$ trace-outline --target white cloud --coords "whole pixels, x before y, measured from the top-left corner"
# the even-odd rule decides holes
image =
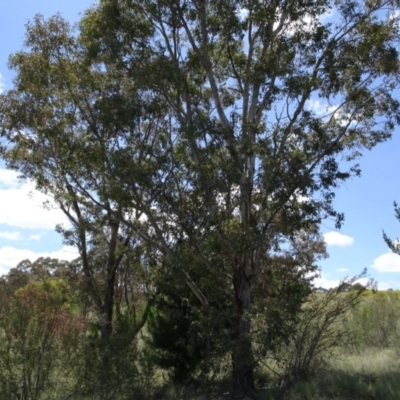
[[[11,240],[19,240],[21,237],[21,233],[17,231],[8,232],[6,231],[0,231],[0,238]]]
[[[352,245],[354,242],[354,238],[351,237],[340,233],[335,231],[332,231],[327,233],[323,234],[324,239],[326,244],[329,246],[337,246],[342,247]]]
[[[327,117],[329,116],[337,110],[338,106],[336,105],[330,105],[326,103],[325,104],[321,104],[319,100],[315,100],[311,99],[306,101],[306,105],[308,110],[315,112],[316,116]]]
[[[35,235],[30,235],[29,238],[30,240],[39,241],[41,239],[42,235],[38,234],[33,234]]]
[[[359,283],[363,285],[364,286],[366,286],[370,281],[370,279],[368,278],[361,278],[357,280],[353,283]],[[379,290],[379,287],[378,288]]]
[[[345,113],[341,107],[341,105],[331,105],[327,103],[323,104],[318,100],[311,99],[306,101],[307,110],[314,112],[316,116],[328,123],[332,117],[340,126],[346,127],[349,123],[349,126],[355,126],[360,120],[355,116],[351,117],[350,113]]]
[[[341,268],[337,269],[337,272],[347,272],[350,270],[347,268]]]
[[[29,229],[54,229],[57,224],[69,225],[67,218],[50,197],[36,190],[34,183],[30,181],[18,182],[17,175],[19,174],[14,171],[9,171],[4,169],[0,169],[0,192],[1,203],[0,212],[0,224],[4,224],[15,227]],[[48,203],[45,209],[43,206],[44,203]]]
[[[321,287],[327,289],[335,288],[336,287],[341,283],[341,279],[329,279],[327,275],[326,277],[323,273],[321,276],[314,279],[313,283],[314,283],[315,287]],[[361,278],[354,282],[358,282],[362,284],[362,285],[366,285],[368,282],[368,278]]]
[[[246,18],[247,18],[249,14],[249,10],[245,8],[242,8],[238,10],[237,13],[241,21],[242,21]]]
[[[0,72],[0,93],[2,93],[4,89],[5,86],[2,75],[1,74]]]
[[[398,21],[400,17],[400,12],[397,10],[393,10],[395,11],[391,11],[388,16],[389,21]]]
[[[387,290],[391,288],[397,288],[399,285],[395,283],[393,284],[392,285],[386,282],[381,282],[374,280],[374,281],[377,285],[377,290],[383,291]],[[362,278],[356,281],[356,282],[360,283],[366,287],[369,281],[369,278]]]
[[[291,196],[291,200],[295,199],[300,203],[304,203],[309,201],[312,199],[308,196],[305,196],[300,194],[299,191],[297,191]]]
[[[297,31],[310,32],[314,28],[316,21],[309,15],[305,15],[297,21],[293,22],[286,23],[285,26],[284,30],[287,34],[291,36],[292,35]],[[279,25],[279,21],[274,24],[274,29]]]
[[[382,273],[386,272],[393,273],[399,273],[400,271],[400,256],[394,253],[390,252],[383,254],[376,258],[373,262],[372,268]]]
[[[8,246],[0,248],[0,274],[4,274],[8,272],[9,269],[15,267],[23,260],[28,259],[33,262],[42,257],[46,258],[47,257],[63,260],[71,261],[77,258],[79,254],[76,248],[69,246],[64,246],[59,250],[51,252],[36,252],[31,250],[25,249],[19,249],[11,246]]]
[[[4,169],[0,169],[0,185],[4,187],[15,187],[20,185],[20,182],[18,178],[19,173],[13,170]]]
[[[389,289],[394,289],[392,288],[394,287],[388,283],[384,282],[378,282],[378,290],[382,290],[385,291]],[[397,283],[396,285],[393,285],[396,287],[398,287]]]
[[[283,27],[282,31],[289,35],[293,35],[295,31],[300,29],[305,32],[310,31],[315,28],[317,22],[318,22],[315,18],[308,14],[303,16],[300,20],[288,22],[287,18],[283,23]],[[249,10],[246,8],[242,8],[237,10],[237,14],[242,22],[245,19],[249,16]],[[330,18],[334,15],[334,10],[330,9],[319,17],[319,21],[323,21]],[[273,27],[274,31],[278,27],[281,22],[282,16],[282,12],[277,12],[275,21]]]
[[[339,285],[340,281],[339,279],[335,279],[331,280],[321,274],[321,276],[314,279],[313,282],[316,288],[320,287],[326,289],[328,289],[336,287]]]
[[[333,17],[336,12],[337,11],[333,8],[331,9],[330,9],[326,12],[320,16],[320,21],[324,21]]]
[[[337,287],[340,284],[341,280],[339,279],[330,279],[322,274],[321,275],[321,276],[313,280],[315,287],[319,288],[320,287],[325,289],[329,289]],[[377,289],[380,290],[386,290],[392,287],[394,287],[385,282],[378,282],[377,285]],[[355,283],[359,283],[365,286],[369,283],[369,278],[361,278],[354,282]],[[399,285],[394,285],[397,286]]]

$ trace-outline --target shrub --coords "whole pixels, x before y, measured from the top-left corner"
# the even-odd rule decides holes
[[[335,355],[336,349],[352,341],[352,336],[341,320],[359,303],[363,292],[359,290],[347,290],[348,285],[361,277],[363,274],[342,282],[338,287],[325,293],[312,293],[304,304],[300,315],[293,328],[293,333],[288,344],[282,344],[279,350],[270,357],[278,363],[281,370],[280,374],[282,379],[281,386],[286,387],[299,380],[305,380],[314,374],[316,370],[327,364],[327,360]]]

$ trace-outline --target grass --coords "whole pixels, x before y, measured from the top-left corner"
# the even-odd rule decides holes
[[[354,354],[344,354],[341,348],[342,354],[338,354],[338,358],[333,360],[331,364],[316,372],[315,376],[307,381],[298,382],[283,395],[271,382],[271,388],[261,390],[257,399],[262,400],[400,400],[400,359],[394,349],[367,349]],[[193,388],[189,386],[173,390],[171,387],[155,396],[153,400],[207,400],[221,400],[225,398],[220,396],[213,397],[209,390],[205,393],[204,387]],[[215,382],[216,388],[220,389],[215,391],[221,393],[221,382]],[[229,390],[229,385],[225,381],[226,389]]]
[[[297,383],[283,398],[288,400],[400,400],[400,361],[396,352],[392,349],[367,349],[357,354],[343,355],[325,369],[317,371],[316,375],[308,381]],[[276,398],[273,394],[270,395],[266,394],[265,400],[272,400]]]

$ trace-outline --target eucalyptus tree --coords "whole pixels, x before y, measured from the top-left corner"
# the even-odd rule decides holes
[[[81,254],[86,252],[86,232],[90,235],[100,230],[109,238],[109,270],[112,277],[119,248],[133,235],[150,247],[154,258],[161,257],[172,266],[177,258],[179,244],[185,242],[202,265],[203,271],[225,297],[232,311],[232,355],[234,394],[252,393],[255,361],[252,351],[252,291],[266,275],[264,267],[285,240],[296,240],[300,232],[311,230],[325,217],[335,217],[339,227],[344,217],[332,207],[335,188],[344,180],[360,172],[354,161],[362,152],[389,138],[399,119],[399,104],[393,93],[398,86],[399,5],[397,1],[370,0],[364,1],[321,0],[317,1],[103,0],[87,12],[80,23],[80,34],[71,35],[65,22],[58,17],[46,22],[40,20],[28,27],[27,50],[11,57],[11,66],[16,69],[15,89],[3,94],[0,101],[3,136],[9,139],[3,154],[11,165],[36,181],[39,188],[51,192],[72,221],[72,229],[63,233],[80,245]],[[208,308],[210,293],[204,293],[191,277],[190,265],[180,264],[180,272],[203,306]],[[87,272],[87,283],[90,290],[91,274]]]
[[[339,227],[344,217],[332,208],[335,186],[360,170],[353,162],[363,149],[369,149],[388,138],[399,120],[398,103],[393,94],[398,85],[398,3],[394,1],[320,1],[314,2],[280,1],[188,1],[176,0],[154,1],[115,1],[107,0],[88,12],[81,25],[93,60],[110,60],[135,81],[140,81],[149,94],[158,96],[169,107],[164,119],[170,123],[163,157],[167,160],[161,170],[154,171],[153,186],[144,190],[153,201],[150,205],[142,202],[143,187],[139,191],[132,181],[129,187],[133,204],[147,215],[160,246],[172,263],[175,243],[186,240],[202,262],[203,267],[229,299],[236,312],[234,333],[233,372],[236,392],[250,392],[252,388],[254,360],[251,349],[251,293],[262,274],[263,266],[282,236],[289,236],[318,222],[325,216],[335,216]],[[213,249],[209,247],[210,232],[217,233],[218,240],[213,239]],[[198,292],[198,297],[207,306],[207,294]]]
[[[148,262],[148,250],[133,231],[121,223],[126,217],[139,222],[140,214],[126,207],[124,197],[114,195],[114,170],[123,160],[119,153],[139,158],[138,166],[148,150],[137,151],[128,147],[136,140],[133,135],[129,136],[127,145],[120,132],[128,134],[136,122],[132,110],[139,107],[132,90],[126,88],[134,84],[123,78],[121,73],[112,69],[105,71],[102,66],[88,63],[82,45],[75,37],[68,23],[57,16],[46,21],[38,15],[33,22],[27,25],[25,44],[28,50],[18,52],[10,58],[10,66],[16,69],[15,87],[0,99],[1,130],[9,143],[4,142],[3,153],[10,167],[19,169],[24,177],[35,181],[38,189],[51,195],[68,218],[68,224],[56,228],[63,236],[65,243],[78,247],[80,257],[78,269],[84,277],[84,285],[101,339],[102,366],[108,366],[110,358],[108,348],[113,332],[116,305],[116,291],[120,285],[119,268],[126,270],[127,263],[136,267],[135,277],[140,276],[140,281],[134,284],[141,287],[145,303],[149,288],[144,271]],[[139,319],[134,321],[136,326],[132,332],[137,333],[144,324],[149,305]],[[148,128],[140,134],[149,135]]]

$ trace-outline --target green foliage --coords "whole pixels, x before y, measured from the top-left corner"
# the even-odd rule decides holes
[[[142,384],[140,373],[138,366],[138,353],[137,342],[131,328],[132,324],[131,322],[128,329],[117,329],[118,324],[115,324],[115,331],[110,340],[106,343],[101,338],[97,326],[90,326],[79,348],[75,349],[79,358],[78,365],[76,365],[74,377],[75,393],[83,398],[105,400],[117,398],[120,399],[139,398],[143,388],[150,389]],[[108,357],[105,363],[104,357]]]
[[[307,299],[293,324],[290,337],[287,343],[281,345],[278,351],[273,352],[270,356],[279,366],[279,374],[282,387],[289,386],[295,382],[309,379],[321,368],[328,365],[340,347],[344,348],[354,341],[351,330],[342,323],[349,316],[357,305],[361,302],[363,290],[358,291],[354,290],[348,291],[348,287],[353,285],[356,280],[365,275],[365,270],[364,273],[349,280],[345,280],[336,288],[324,293],[312,293]]]
[[[187,299],[176,296],[170,297],[168,302],[159,302],[152,310],[149,316],[147,327],[151,337],[149,341],[150,349],[150,357],[159,367],[168,371],[171,373],[173,382],[179,384],[185,384],[192,378],[199,364],[206,358],[207,349],[210,345],[205,337],[201,338],[196,327],[199,323],[198,318],[195,313],[191,310]]]
[[[375,293],[371,292],[367,296],[363,296],[363,301],[352,312],[347,322],[347,329],[355,335],[355,342],[360,352],[364,348],[390,348],[395,349],[398,353],[400,350],[400,327],[399,323],[400,301],[400,297],[398,292],[379,292]]]
[[[276,252],[274,256],[265,261],[260,276],[259,284],[253,289],[254,295],[253,316],[254,314],[253,340],[258,346],[259,357],[263,358],[270,352],[274,353],[277,347],[288,343],[289,339],[297,329],[297,323],[304,303],[308,301],[312,290],[312,281],[318,271],[318,262],[327,256],[324,242],[318,233],[314,230],[300,232],[288,243],[286,243],[286,251]]]
[[[182,242],[177,250],[176,264],[168,269],[168,273],[162,273],[154,281],[160,293],[151,309],[146,326],[149,336],[145,335],[149,358],[167,373],[175,385],[210,383],[214,374],[218,374],[219,365],[229,349],[231,326],[229,321],[231,311],[222,293],[215,291],[215,282],[206,274],[196,267],[200,262],[189,250],[188,245]],[[179,269],[190,264],[191,274],[186,279],[179,274]],[[190,285],[194,285],[194,279],[197,283],[193,291]],[[205,306],[201,301],[207,301]]]
[[[137,321],[134,300],[121,295],[131,283],[150,304],[159,281],[177,273],[179,283],[185,282],[212,324],[207,337],[215,336],[220,354],[232,354],[233,395],[253,395],[253,372],[259,357],[286,338],[308,292],[307,273],[315,271],[315,264],[324,252],[303,243],[315,243],[319,222],[330,215],[340,227],[344,216],[333,208],[334,191],[341,182],[361,172],[354,161],[365,150],[389,138],[400,117],[400,105],[394,94],[398,87],[399,43],[398,1],[302,1],[270,2],[253,1],[103,0],[86,12],[76,31],[58,15],[47,20],[39,16],[27,26],[25,49],[11,56],[10,65],[15,71],[14,88],[0,95],[0,128],[3,141],[2,154],[8,165],[36,182],[37,188],[52,195],[71,223],[69,228],[57,227],[66,243],[76,245],[80,253],[82,285],[100,335],[98,352],[105,372],[111,359],[110,350],[124,316],[133,324],[131,341],[124,342],[128,353],[147,316],[148,310]],[[316,98],[328,110],[325,116],[310,106]],[[335,9],[334,24],[323,18],[325,12]],[[278,272],[278,265],[284,265],[284,273]],[[265,299],[274,299],[270,308]]]
[[[72,372],[68,367],[68,361],[74,355],[68,352],[71,345],[75,348],[80,332],[77,316],[71,309],[70,289],[67,283],[60,279],[48,277],[44,282],[32,281],[17,289],[7,282],[3,281],[4,286],[1,293],[2,301],[0,312],[0,330],[1,334],[0,353],[0,398],[11,399],[37,400],[42,399],[57,399],[57,393],[71,389],[68,380]],[[62,367],[63,377],[58,376]],[[62,362],[66,365],[61,367]]]

